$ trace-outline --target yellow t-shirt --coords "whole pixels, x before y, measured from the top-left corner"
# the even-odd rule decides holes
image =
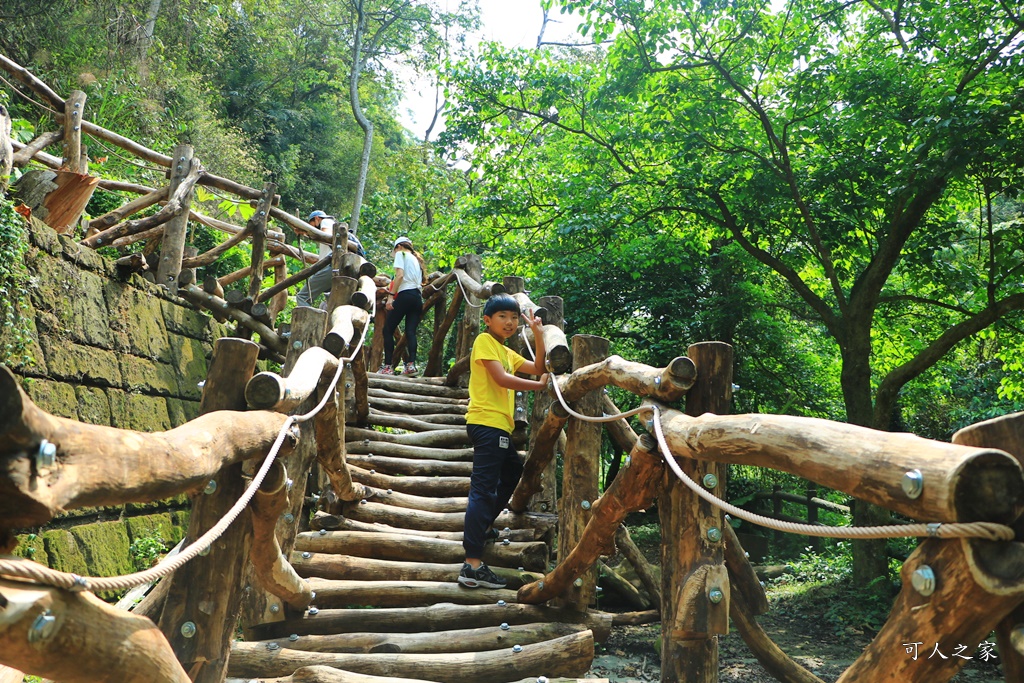
[[[511,434],[514,428],[513,414],[514,410],[514,392],[495,383],[481,361],[490,360],[498,360],[509,374],[513,374],[527,361],[522,356],[502,344],[487,331],[477,337],[471,353],[469,391],[470,396],[468,411],[466,416],[467,424],[474,424],[492,427],[506,431]]]

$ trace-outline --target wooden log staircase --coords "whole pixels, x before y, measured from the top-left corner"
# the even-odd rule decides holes
[[[517,589],[545,577],[557,518],[552,513],[503,513],[494,525],[500,537],[486,547],[484,560],[509,583],[505,590],[467,589],[455,582],[464,556],[462,530],[472,464],[472,449],[464,427],[468,390],[444,386],[443,379],[369,375],[369,428],[347,428],[347,461],[354,481],[371,489],[373,497],[353,502],[328,501],[326,507],[338,513],[316,512],[309,529],[298,534],[290,561],[300,575],[308,579],[315,596],[307,611],[247,629],[246,640],[233,643],[227,674],[239,680],[343,680],[337,670],[394,681],[532,681],[585,675],[593,659],[594,643],[610,635],[612,614],[517,603]]]

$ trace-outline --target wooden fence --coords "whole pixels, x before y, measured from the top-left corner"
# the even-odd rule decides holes
[[[662,527],[662,582],[648,586],[661,600],[658,610],[631,618],[662,621],[662,681],[715,681],[718,675],[717,636],[727,631],[730,618],[762,663],[781,680],[818,681],[771,643],[752,617],[768,609],[764,592],[712,493],[724,492],[727,463],[777,468],[928,523],[927,538],[904,564],[903,587],[886,626],[840,681],[943,681],[954,675],[966,659],[911,659],[900,645],[910,638],[927,644],[960,642],[972,650],[997,628],[1006,680],[1020,680],[1024,661],[1014,645],[1024,614],[1024,548],[1014,537],[1024,505],[1023,415],[1010,416],[962,430],[950,444],[820,420],[768,415],[730,415],[732,349],[723,343],[697,343],[662,369],[611,356],[608,340],[579,334],[568,340],[560,327],[561,299],[529,300],[521,278],[482,282],[479,257],[469,255],[427,287],[424,307],[436,313],[426,373],[441,376],[443,350],[452,339],[456,360],[442,383],[452,385],[467,371],[482,300],[501,290],[512,294],[527,312],[540,312],[555,384],[530,405],[517,396],[517,437],[528,452],[525,473],[509,504],[513,511],[558,509],[558,567],[518,591],[519,602],[583,611],[594,601],[598,558],[614,549],[625,514],[658,503]],[[28,560],[0,560],[0,648],[0,664],[67,682],[223,680],[228,649],[240,611],[255,625],[284,609],[303,610],[310,602],[309,589],[287,563],[306,497],[287,482],[306,482],[315,459],[325,479],[324,509],[366,496],[345,462],[345,429],[364,424],[368,412],[367,367],[376,367],[384,340],[376,333],[364,344],[364,333],[382,328],[373,266],[343,247],[333,251],[334,280],[326,309],[297,308],[286,338],[253,309],[283,292],[287,277],[265,292],[256,287],[234,304],[189,281],[171,225],[125,221],[141,200],[84,240],[103,245],[120,225],[119,239],[163,226],[158,282],[240,325],[238,336],[217,341],[199,418],[167,433],[142,434],[55,418],[34,406],[5,368],[0,375],[0,552],[11,551],[15,529],[43,524],[63,509],[158,500],[179,492],[196,493],[189,539],[230,514],[257,462],[280,449],[280,458],[258,469],[263,479],[248,509],[219,539],[216,559],[186,548],[192,559],[164,581],[151,620],[114,610],[85,591],[97,584],[48,574]],[[176,217],[187,216],[184,186],[205,182],[257,202],[258,211],[243,230],[254,243],[252,272],[260,273],[279,254],[326,267],[316,256],[291,252],[265,224],[269,216],[290,225],[299,220],[274,208],[274,187],[255,190],[203,174],[191,153],[180,149],[174,161],[121,139],[116,144],[172,169],[169,187],[138,192]],[[628,463],[604,493],[598,491],[601,428],[630,453]],[[638,435],[601,392],[614,385],[644,398],[638,420],[651,434]],[[67,118],[70,105],[3,58],[1,65]],[[57,138],[78,146],[77,132],[118,139],[72,115]],[[253,373],[260,353],[285,361],[281,373]],[[250,570],[265,592],[243,597],[237,575]],[[552,462],[559,447],[563,455],[562,496],[555,501]],[[17,152],[43,161],[40,140]],[[319,402],[319,412],[296,416]],[[604,427],[591,419],[612,416]],[[74,164],[73,150],[61,165]]]

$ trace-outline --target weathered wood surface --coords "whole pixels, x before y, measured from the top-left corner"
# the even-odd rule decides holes
[[[451,428],[443,430],[431,430],[417,433],[415,432],[402,434],[386,433],[370,429],[354,427],[347,431],[351,441],[361,440],[437,448],[456,447],[465,447],[471,445],[467,432],[465,428]]]
[[[729,574],[731,597],[738,595],[743,598],[745,611],[757,616],[768,612],[769,605],[764,588],[755,569],[749,561],[731,524],[727,521],[723,525],[724,557],[726,566]]]
[[[464,511],[468,502],[467,497],[446,497],[442,498],[429,496],[420,496],[397,492],[377,489],[373,489],[373,500],[376,502],[403,508],[427,512],[446,513]]]
[[[461,414],[454,414],[431,413],[412,416],[413,419],[435,425],[443,425],[447,426],[458,425],[464,426],[466,423],[465,416]],[[373,408],[369,413],[375,423],[381,418],[410,417],[408,416]]]
[[[599,560],[595,563],[598,569],[599,583],[606,595],[615,594],[628,606],[635,610],[646,610],[652,607],[651,602],[640,593],[639,589],[618,573],[604,561]]]
[[[310,525],[312,529],[359,531],[378,533],[388,533],[401,534],[443,539],[462,542],[464,534],[460,532],[437,531],[406,529],[399,527],[394,527],[378,522],[364,522],[321,512],[317,512],[311,521]],[[531,528],[505,528],[500,530],[502,540],[507,538],[511,541],[526,542],[537,540],[542,540],[543,534],[538,530]]]
[[[368,522],[381,522],[389,525],[411,529],[453,531],[462,531],[464,527],[464,513],[442,513],[428,512],[397,507],[369,501],[365,504],[349,506],[345,511],[345,515],[353,519]],[[547,532],[556,525],[555,517],[550,513],[501,513],[495,523],[495,527],[500,528],[507,526],[514,528],[528,526],[534,526]]]
[[[338,361],[336,357],[321,347],[312,346],[305,349],[286,378],[272,372],[261,372],[253,376],[245,386],[245,398],[249,408],[288,413],[294,411],[298,406],[312,397],[323,379],[332,377],[337,371]]]
[[[364,330],[369,323],[370,317],[369,313],[357,307],[345,304],[334,309],[331,313],[331,321],[328,333],[323,342],[323,347],[331,353],[340,358],[346,355],[345,352]]]
[[[718,681],[718,635],[728,633],[729,585],[721,536],[709,537],[708,531],[713,527],[721,534],[724,521],[721,510],[698,497],[672,475],[658,501],[661,528],[677,531],[663,536],[661,557],[662,577],[662,639],[661,666],[663,679],[698,683]],[[699,380],[687,394],[686,411],[688,415],[720,414],[729,412],[732,387],[732,346],[719,342],[693,344],[687,351],[693,366],[699,369]],[[718,482],[714,492],[723,493],[726,488],[726,465],[688,460],[680,464],[692,480],[701,481],[705,473],[714,474]]]
[[[150,620],[108,605],[89,592],[71,592],[19,582],[0,579],[0,601],[4,606],[0,613],[0,662],[26,673],[70,683],[189,683],[190,679],[176,659],[165,638]],[[53,619],[48,625],[41,617]]]
[[[409,476],[390,476],[355,467],[350,467],[352,478],[359,483],[374,487],[381,490],[391,490],[418,496],[431,497],[444,497],[455,496],[464,498],[468,496],[470,485],[470,477],[454,477],[432,476],[417,477]]]
[[[21,143],[16,144],[8,136],[8,141],[12,146],[12,150],[17,149],[13,154],[11,162],[13,168],[21,168],[28,164],[38,152],[61,140],[63,134],[63,130],[54,130],[39,134],[27,144]]]
[[[491,604],[498,600],[515,601],[515,591],[508,589],[501,590],[497,589],[473,591],[464,589],[451,578],[458,575],[457,571],[441,581],[390,580],[332,580],[312,577],[307,581],[316,594],[317,608],[342,608],[362,606],[383,607],[403,607],[426,606],[441,603],[464,604]]]
[[[249,554],[252,528],[248,515],[243,515],[214,543],[209,554],[197,557],[162,581],[169,584],[163,609],[157,622],[178,658],[199,681],[216,683],[223,678],[241,599],[241,575]],[[259,349],[250,341],[226,337],[217,340],[201,400],[200,411],[205,414],[226,410],[236,411],[244,408],[244,388],[246,379],[253,374]],[[193,543],[224,516],[246,489],[240,462],[218,471],[193,498],[186,540]],[[194,635],[188,638],[181,630],[186,621],[194,625]]]
[[[518,512],[526,510],[532,497],[541,491],[541,482],[545,471],[553,460],[555,455],[555,449],[570,414],[557,402],[552,402],[543,422],[531,433],[532,441],[530,451],[524,466],[524,472],[509,502],[509,508]],[[553,392],[549,387],[545,392]]]
[[[457,316],[459,310],[464,300],[464,296],[460,288],[456,287],[453,292],[452,298],[447,307],[446,311],[440,321],[435,318],[433,337],[428,356],[425,374],[433,376],[442,374],[441,363],[447,336]],[[435,317],[438,311],[435,310]]]
[[[620,524],[615,535],[616,545],[619,551],[631,565],[644,588],[652,600],[654,609],[660,610],[662,600],[660,583],[650,564],[632,539],[627,528],[624,524]]]
[[[214,313],[227,317],[259,334],[261,343],[277,353],[284,354],[287,350],[287,344],[277,333],[268,326],[244,312],[228,304],[224,299],[207,293],[201,288],[193,284],[180,288],[178,293],[184,298],[209,310]]]
[[[229,674],[235,676],[288,675],[302,666],[325,665],[356,672],[377,675],[385,674],[455,683],[474,683],[522,678],[528,675],[578,676],[589,670],[593,657],[594,635],[587,630],[542,643],[525,645],[520,652],[513,653],[511,647],[500,650],[473,653],[423,654],[380,653],[370,654],[316,653],[285,649],[271,652],[265,647],[241,647],[233,653]]]
[[[23,683],[25,675],[23,672],[14,669],[0,664],[0,683]]]
[[[940,683],[950,679],[968,660],[948,655],[946,659],[928,656],[937,643],[941,652],[950,653],[960,644],[967,646],[963,654],[970,657],[996,625],[1024,599],[1024,544],[1017,542],[999,543],[961,539],[945,540],[925,539],[902,566],[901,574],[903,587],[896,599],[887,622],[871,643],[839,679],[840,683],[887,681]],[[934,592],[925,597],[914,588],[914,573],[927,566],[935,573]],[[915,660],[902,643],[919,642],[921,650]],[[898,642],[902,647],[891,647]]]
[[[653,439],[645,435],[631,452],[631,465],[622,471],[600,498],[592,504],[589,518],[576,544],[564,556],[559,545],[560,559],[558,566],[544,578],[543,585],[539,582],[525,586],[518,591],[518,601],[529,604],[539,604],[567,592],[573,581],[592,568],[601,555],[613,555],[615,551],[615,537],[620,525],[628,513],[651,506],[659,494],[664,474],[664,462],[656,452],[656,444]]]
[[[265,647],[269,643],[275,643],[281,648],[310,652],[363,653],[376,653],[381,652],[406,653],[478,652],[511,647],[516,644],[523,645],[545,641],[587,630],[586,625],[553,622],[509,625],[508,631],[495,626],[477,628],[455,629],[438,633],[350,633],[326,635],[303,635],[296,639],[281,638],[251,643],[237,643],[242,647]]]
[[[304,551],[292,551],[291,562],[300,576],[311,578],[358,581],[421,581],[454,583],[453,578],[457,576],[462,566],[462,561],[448,563],[389,560]],[[508,589],[513,590],[543,575],[523,569],[493,566],[495,573],[508,581]]]
[[[434,606],[405,609],[397,608],[384,608],[376,610],[344,609],[319,611],[316,615],[290,618],[282,622],[264,624],[252,629],[252,639],[262,639],[284,637],[291,635],[380,632],[393,633],[447,632],[454,623],[461,628],[480,628],[507,623],[511,625],[541,622],[584,623],[593,632],[598,642],[605,642],[610,635],[614,614],[591,610],[582,613],[557,607],[524,605],[506,602],[506,604],[472,605],[439,604]]]
[[[373,388],[369,388],[368,395],[374,398],[388,399],[398,401],[407,401],[428,404],[437,404],[447,406],[468,406],[468,398],[450,398],[434,395],[424,395],[416,393],[405,393],[391,389]]]
[[[290,376],[306,350],[314,346],[323,338],[326,321],[326,311],[307,307],[299,307],[293,311],[288,355],[282,368],[283,376]],[[311,421],[299,423],[299,442],[294,450],[280,458],[280,462],[299,488],[303,490],[316,453],[315,428]],[[254,585],[255,577],[250,577],[247,582],[252,588],[244,600],[239,621],[243,629],[257,623],[284,619],[284,607],[278,598]],[[303,517],[302,510],[304,495],[295,495],[291,499],[285,513],[279,516],[276,523],[276,537],[285,556],[290,556],[299,524]],[[297,408],[300,412],[311,409],[316,402],[311,398]]]
[[[83,507],[161,500],[186,491],[201,489],[222,467],[266,454],[286,417],[275,413],[219,411],[207,414],[167,432],[145,433],[87,424],[54,416],[36,407],[20,388],[18,380],[6,367],[1,367],[0,380],[0,443],[4,443],[0,476],[0,519],[5,528],[22,528],[42,525],[62,511]],[[34,457],[43,439],[57,448],[53,467],[37,467]]]
[[[219,277],[218,280],[221,286],[225,287],[235,283],[251,275],[251,266],[247,266],[243,268]],[[269,269],[285,263],[285,258],[279,255],[264,262],[264,268]]]
[[[858,426],[811,418],[772,415],[688,416],[673,410],[662,410],[662,424],[669,447],[677,457],[762,466],[787,471],[915,519],[940,522],[969,521],[1010,522],[1024,511],[1024,475],[1016,458],[998,449],[965,446],[934,441],[908,434],[884,432]],[[920,470],[924,484],[920,497],[911,499],[900,486],[905,473]],[[650,410],[639,414],[646,421],[654,414]]]
[[[468,389],[443,386],[423,382],[421,377],[419,381],[413,381],[407,378],[399,378],[374,374],[370,379],[369,386],[374,389],[383,389],[394,392],[408,394],[413,394],[428,397],[441,397],[453,399],[469,399]]]
[[[427,421],[414,417],[409,417],[375,411],[371,408],[367,416],[372,415],[372,423],[377,426],[390,427],[397,428],[403,430],[419,432],[424,431],[433,431],[449,429],[452,426]],[[465,422],[464,417],[461,422]]]
[[[314,426],[316,437],[316,456],[322,471],[327,476],[334,493],[340,501],[355,501],[371,497],[374,491],[353,478],[353,470],[348,466],[345,445],[347,427],[340,406],[340,393],[337,386],[323,408],[314,418]]]
[[[82,147],[82,128],[81,124],[84,119],[85,107],[87,96],[83,91],[75,90],[70,92],[65,102],[65,113],[63,117],[63,139],[62,149],[63,157],[62,168],[75,173],[87,173],[88,165],[88,160],[84,157]],[[85,162],[85,169],[81,168]]]
[[[433,414],[465,415],[467,411],[466,405],[440,403],[431,401],[390,399],[378,397],[373,401],[376,409],[402,414],[419,416]]]
[[[471,291],[465,290],[464,295],[466,299],[466,304],[461,322],[457,330],[455,349],[455,359],[469,358],[471,348],[480,331],[482,304],[480,298]],[[482,258],[476,254],[468,254],[458,258],[455,269],[461,269],[468,273],[471,280],[478,282],[482,281]]]
[[[181,215],[187,220],[191,193],[196,183],[205,172],[199,160],[191,157],[184,166],[184,176],[172,176],[173,192],[170,192],[168,200],[159,211],[151,216],[139,219],[126,221],[99,232],[80,241],[82,245],[92,248],[108,245],[118,238],[147,230],[158,225],[165,224],[174,217]]]
[[[90,220],[88,230],[97,232],[117,224],[125,218],[151,206],[166,200],[170,189],[165,186],[136,198],[100,216]]]
[[[434,448],[397,444],[381,441],[359,440],[361,441],[347,441],[346,446],[348,453],[381,455],[414,459],[420,459],[454,461],[471,461],[473,452],[473,448]]]
[[[987,420],[961,429],[953,435],[952,442],[956,444],[977,447],[999,448],[1014,456],[1020,462],[1024,462],[1024,413],[1015,413]],[[1004,675],[1006,681],[1024,680],[1024,646],[1015,632],[1024,622],[1024,605],[1018,605],[1009,615],[999,622],[996,628],[997,643]],[[1014,522],[1014,528],[1018,530],[1018,535],[1024,520],[1019,519]]]
[[[349,454],[347,457],[349,462],[366,470],[374,470],[388,474],[396,474],[414,476],[470,476],[472,471],[472,463],[467,461],[414,460],[378,455],[359,455]]]
[[[318,532],[304,532],[297,535],[294,549],[302,551],[339,554],[389,560],[407,561],[412,560],[447,564],[457,562],[466,557],[461,542],[398,534],[338,531],[330,531],[325,534]],[[484,562],[504,567],[523,567],[530,571],[541,571],[545,570],[548,555],[547,546],[541,542],[518,542],[505,545],[501,543],[486,544]]]
[[[580,545],[586,528],[594,514],[593,506],[599,497],[600,455],[602,429],[600,424],[572,418],[566,427],[567,444],[563,464],[562,493],[559,503],[558,559],[560,565],[568,561],[574,548]],[[556,599],[557,604],[574,607],[578,610],[584,610],[596,599],[597,571],[595,567],[579,573],[580,581],[561,593]],[[573,338],[574,370],[599,362],[607,356],[611,343],[603,337],[577,334]],[[600,386],[588,392],[578,394],[573,406],[575,411],[583,415],[600,417],[602,413]],[[566,576],[573,573],[574,568],[567,568]]]
[[[346,671],[327,666],[306,666],[298,669],[290,676],[284,678],[234,679],[227,679],[226,683],[439,683],[420,679],[399,678],[388,676],[375,676]]]
[[[289,506],[289,487],[287,473],[279,461],[275,461],[250,503],[253,536],[249,557],[261,586],[294,609],[302,611],[311,603],[312,592],[309,584],[300,577],[282,553],[275,534],[278,519]]]

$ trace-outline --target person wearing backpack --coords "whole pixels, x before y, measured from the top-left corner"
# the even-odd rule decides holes
[[[394,258],[393,264],[395,276],[389,288],[386,303],[387,311],[383,333],[384,337],[384,363],[378,371],[380,374],[393,375],[394,333],[400,323],[404,318],[407,358],[403,375],[416,375],[417,333],[423,306],[421,288],[425,283],[425,266],[422,256],[415,250],[411,241],[408,237],[403,236],[396,239],[393,246]]]

